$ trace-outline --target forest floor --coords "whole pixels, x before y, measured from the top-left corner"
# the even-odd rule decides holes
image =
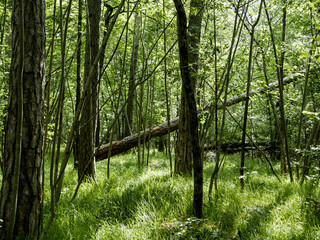
[[[227,156],[219,176],[218,185],[218,195],[208,202],[208,189],[210,177],[214,166],[214,162],[205,162],[204,179],[204,219],[200,220],[192,218],[192,203],[193,189],[192,178],[179,176],[170,177],[170,165],[167,155],[153,151],[150,156],[151,165],[140,170],[137,166],[137,155],[129,154],[112,157],[110,165],[110,178],[107,180],[107,161],[97,162],[97,181],[82,184],[75,200],[70,201],[77,183],[77,174],[72,164],[68,165],[61,199],[56,210],[57,215],[45,239],[113,239],[117,240],[126,239],[253,239],[320,239],[320,195],[319,178],[309,178],[302,187],[296,182],[290,184],[289,177],[281,177],[282,184],[275,178],[263,160],[248,158],[246,163],[245,188],[241,191],[239,183],[239,166],[240,156],[236,154]],[[48,221],[50,209],[50,192],[47,180],[45,190],[44,224]],[[280,167],[273,163],[278,172]],[[46,169],[46,176],[49,176],[49,169]]]

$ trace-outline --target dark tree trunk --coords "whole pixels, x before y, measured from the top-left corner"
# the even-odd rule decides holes
[[[180,118],[179,125],[179,129],[177,137],[176,147],[175,154],[175,166],[174,170],[176,174],[192,175],[192,148],[190,140],[191,136],[190,137],[190,132],[188,128],[188,115],[186,101],[186,95],[183,89],[181,95],[180,115],[179,113]]]
[[[90,85],[87,99],[84,104],[81,117],[80,126],[80,146],[78,172],[79,181],[82,177],[82,176],[95,178],[95,162],[93,154],[94,150],[97,122],[98,92],[99,64],[96,65],[93,71],[93,77],[89,80],[89,73],[99,50],[99,31],[101,8],[101,0],[89,0],[87,4],[88,8],[87,25],[85,62],[84,85],[86,85],[86,81],[90,81]]]
[[[139,42],[139,29],[141,20],[137,12],[135,16],[135,21],[132,51],[131,58],[130,72],[129,81],[128,98],[128,102],[126,112],[126,117],[124,133],[124,137],[131,135],[131,132],[133,120],[134,101],[135,95],[135,82],[138,58]]]
[[[76,80],[77,84],[76,91],[76,105],[75,112],[79,108],[79,104],[81,96],[81,60],[82,34],[82,0],[78,0],[78,34],[77,39],[78,43],[77,56],[77,65]],[[80,153],[80,141],[79,126],[77,126],[75,131],[74,144],[74,164],[75,168],[78,164],[78,161]]]
[[[42,135],[43,127],[45,63],[45,10],[44,1],[40,0],[24,0],[24,25],[20,18],[20,6],[18,1],[13,1],[12,26],[13,26],[12,39],[12,58],[10,74],[9,96],[8,113],[6,125],[6,129],[4,159],[4,168],[1,195],[0,217],[3,221],[0,230],[0,239],[10,239],[9,226],[14,221],[13,239],[36,239],[38,235],[42,219],[43,189],[42,185],[43,181],[43,166],[42,149],[43,139]],[[18,110],[18,106],[17,91],[19,83],[19,75],[22,79],[23,103],[22,142],[20,147],[21,163],[19,169],[19,183],[16,187],[13,182],[16,176],[14,176],[15,160],[18,156],[15,152]],[[14,187],[18,188],[18,196],[15,202],[13,192]],[[22,68],[20,55],[24,54],[24,64]],[[16,213],[14,218],[11,210],[16,206]],[[19,35],[19,30],[24,27],[24,34]],[[24,36],[24,44],[20,43]],[[20,75],[18,69],[22,70]]]
[[[189,118],[188,109],[186,95],[187,95],[183,87],[182,89],[181,98],[180,117],[178,137],[177,141],[175,159],[175,172],[182,174],[187,174],[191,175],[192,171],[192,148],[190,140],[191,139],[190,132],[188,128],[189,122],[188,124]],[[201,25],[203,13],[203,0],[192,0],[190,3],[190,12],[188,34],[188,46],[190,69],[190,76],[191,86],[195,92],[196,86],[198,72],[199,47],[201,36]]]
[[[289,150],[288,137],[287,135],[286,118],[284,106],[284,93],[283,95],[284,88],[283,84],[284,74],[284,65],[285,51],[284,47],[286,39],[286,13],[287,15],[286,6],[286,0],[284,0],[283,12],[282,25],[281,53],[280,61],[279,74],[279,95],[280,117],[280,130],[281,134],[280,136],[282,139],[282,144],[281,148],[283,153],[282,152],[281,158],[284,159],[283,162],[285,167],[287,163],[290,179],[291,183],[293,180],[293,176],[290,159]],[[285,161],[286,158],[286,163]]]
[[[194,215],[198,218],[202,218],[203,190],[203,163],[201,157],[200,142],[199,144],[198,124],[197,109],[194,91],[194,89],[192,85],[191,76],[189,69],[188,49],[187,38],[187,20],[183,4],[182,4],[181,0],[174,0],[175,7],[177,12],[178,40],[179,44],[180,70],[183,83],[183,90],[186,94],[188,118],[188,126],[189,133],[191,137],[193,164],[194,176],[194,184],[193,207],[193,211]]]

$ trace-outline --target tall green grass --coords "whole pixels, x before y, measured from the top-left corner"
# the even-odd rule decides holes
[[[77,183],[77,175],[72,165],[68,166],[65,179],[62,197],[58,205],[56,218],[47,235],[46,239],[145,239],[320,239],[320,189],[316,178],[309,180],[302,187],[297,183],[290,183],[288,177],[282,177],[282,184],[272,175],[267,165],[249,157],[246,164],[245,189],[241,190],[239,184],[239,162],[240,158],[237,154],[228,156],[219,175],[218,193],[209,203],[207,195],[210,177],[215,163],[205,163],[204,177],[205,181],[204,219],[199,220],[192,217],[192,203],[193,189],[192,178],[180,176],[170,177],[169,164],[167,157],[161,153],[155,152],[151,156],[150,162],[160,162],[164,164],[160,167],[152,166],[137,169],[137,156],[130,154],[113,157],[111,161],[111,177],[107,180],[107,161],[97,162],[97,181],[83,183],[75,200],[70,202]],[[46,185],[44,220],[48,221],[50,199],[48,185]]]

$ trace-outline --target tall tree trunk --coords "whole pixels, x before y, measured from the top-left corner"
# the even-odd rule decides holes
[[[104,4],[107,9],[104,16],[104,37],[107,35],[110,22],[111,18],[112,20],[112,15],[114,8],[110,5],[105,2],[104,3]],[[103,45],[101,46],[102,50],[102,54],[101,58],[99,62],[99,83],[97,87],[97,90],[99,96],[100,90],[100,82],[102,78],[104,71],[104,65],[105,57],[106,45]],[[101,127],[100,118],[100,110],[97,114],[97,119],[95,137],[95,147],[98,147],[100,144],[100,131]],[[97,99],[97,106],[99,106],[99,99]],[[121,82],[122,80],[122,74],[121,76]],[[124,56],[126,55],[125,53]]]
[[[138,13],[135,14],[135,19],[134,32],[132,50],[131,59],[130,72],[129,81],[128,98],[128,102],[126,111],[127,121],[125,121],[124,137],[131,135],[131,133],[133,118],[134,101],[135,95],[135,82],[137,66],[138,55],[139,45],[139,31],[141,20]]]
[[[216,194],[218,190],[217,182],[218,176],[218,175],[221,164],[220,159],[221,149],[223,138],[223,133],[225,124],[226,114],[226,109],[228,105],[228,100],[227,102],[228,95],[230,78],[230,74],[233,63],[232,56],[235,54],[240,37],[240,36],[242,29],[242,25],[241,28],[238,22],[238,15],[240,7],[241,0],[238,0],[235,10],[236,15],[235,16],[233,31],[227,63],[226,67],[227,67],[224,83],[222,84],[224,87],[224,96],[222,108],[223,110],[220,129],[218,141],[216,144],[217,145],[216,158],[216,163],[210,179],[209,191],[208,192],[209,199],[211,199],[212,189],[213,189],[213,185],[214,183]],[[236,43],[236,38],[238,34],[238,39]],[[247,9],[242,13],[245,14]],[[235,50],[234,48],[235,45]]]
[[[298,129],[298,134],[297,138],[296,149],[300,149],[300,145],[302,129],[302,126],[304,118],[303,112],[305,108],[306,104],[306,98],[308,91],[308,84],[310,71],[310,67],[312,59],[313,52],[313,48],[315,40],[313,38],[311,45],[311,49],[310,47],[309,54],[310,56],[308,57],[306,73],[305,77],[304,86],[303,90],[301,107],[300,114]],[[299,163],[300,161],[300,157],[297,153],[296,155],[296,161],[297,163],[296,168],[297,180],[299,180],[300,176],[300,167]]]
[[[38,235],[42,219],[43,189],[42,185],[43,181],[43,166],[42,149],[43,139],[42,135],[43,125],[43,117],[45,66],[45,10],[44,1],[40,0],[25,0],[22,8],[23,1],[19,2],[13,1],[12,26],[13,26],[12,41],[12,58],[10,74],[8,115],[6,125],[3,180],[2,185],[1,194],[0,217],[3,221],[0,231],[0,238],[3,239],[36,239]],[[15,151],[16,145],[20,143],[16,139],[18,128],[18,97],[19,81],[22,80],[20,85],[22,92],[23,99],[22,139],[19,151]],[[19,153],[21,156],[21,162],[20,167],[16,165]],[[17,198],[14,200],[14,190],[16,187],[18,191]],[[10,232],[10,225],[14,225],[13,234]],[[24,12],[24,18],[20,18],[22,9]],[[18,181],[16,186],[14,182],[17,178],[16,174],[18,174]],[[16,211],[12,217],[12,209],[16,208]],[[14,169],[19,169],[18,173],[14,173]],[[23,31],[23,35],[18,33]]]
[[[2,21],[2,25],[0,31],[1,31],[0,42],[0,52],[2,55],[2,50],[5,29],[6,24],[7,12],[7,0],[5,0],[4,3],[3,11],[2,16],[3,16]]]
[[[86,81],[89,81],[89,88],[88,97],[84,104],[81,117],[80,126],[80,149],[78,171],[79,181],[82,177],[82,176],[95,178],[95,159],[92,160],[95,145],[95,141],[97,121],[98,94],[99,64],[95,65],[92,78],[89,80],[89,73],[99,50],[99,30],[101,10],[101,0],[88,0],[87,5],[87,15],[86,47],[85,62],[84,85],[86,85]]]
[[[274,54],[276,64],[276,68],[279,86],[280,99],[279,104],[280,108],[279,129],[280,141],[281,163],[281,172],[282,174],[286,173],[286,156],[287,154],[287,161],[290,175],[290,179],[293,180],[289,156],[286,152],[288,153],[288,148],[285,119],[283,93],[283,83],[284,75],[283,68],[285,52],[284,48],[286,31],[286,6],[283,7],[282,27],[281,52],[281,56],[279,61],[272,25],[270,17],[267,8],[266,2],[264,2],[265,10],[266,15],[269,27],[272,46]]]
[[[190,140],[191,139],[190,132],[188,128],[189,122],[188,124],[189,118],[188,109],[186,96],[187,94],[182,87],[181,96],[180,119],[178,136],[176,148],[175,163],[175,172],[182,174],[187,174],[191,175],[192,171],[192,154],[191,150],[192,148]],[[191,85],[195,92],[198,72],[199,47],[201,36],[201,25],[203,13],[203,0],[192,0],[190,3],[189,31],[188,40],[189,62],[190,64],[190,77]]]
[[[288,167],[291,183],[293,180],[293,175],[292,171],[291,166],[289,151],[288,140],[286,122],[285,116],[284,101],[284,97],[283,92],[284,88],[283,84],[284,74],[284,63],[285,51],[286,29],[286,16],[287,12],[286,10],[287,6],[286,0],[284,0],[283,12],[282,25],[281,56],[280,59],[279,80],[279,90],[280,96],[279,100],[280,112],[280,129],[281,135],[280,137],[284,139],[282,141],[283,145],[284,153],[282,158],[286,159],[286,163]]]
[[[167,77],[167,58],[165,58],[164,61],[164,84],[166,103],[166,114],[168,126],[168,131],[167,142],[170,166],[170,174],[172,177],[173,173],[172,158],[171,150],[171,146],[170,127],[170,110],[169,97],[169,93]],[[166,23],[165,18],[163,18],[163,26],[164,30],[163,35],[163,46],[164,54],[166,54],[167,50],[167,42]],[[165,0],[163,0],[163,13],[165,17],[166,15],[166,9]]]
[[[187,33],[187,20],[185,11],[181,0],[174,0],[174,2],[177,13],[178,38],[179,44],[180,70],[183,83],[183,90],[186,94],[188,118],[189,118],[187,129],[189,130],[189,134],[191,137],[193,163],[194,175],[194,184],[193,207],[193,211],[194,215],[198,218],[202,218],[203,190],[203,162],[201,158],[200,141],[199,143],[198,124],[197,109],[195,97],[194,88],[192,85],[191,71],[189,71],[189,59]]]
[[[247,124],[247,122],[249,106],[249,96],[252,76],[251,76],[253,48],[254,38],[255,28],[259,21],[261,14],[262,4],[263,0],[261,0],[259,11],[258,15],[256,20],[252,26],[250,36],[251,34],[250,44],[249,55],[249,59],[247,77],[246,96],[244,114],[243,118],[242,135],[241,157],[240,170],[240,184],[241,188],[244,188],[244,175],[245,155],[246,134]]]
[[[78,46],[76,59],[77,63],[76,80],[77,85],[76,90],[76,97],[75,112],[79,108],[79,104],[81,96],[81,61],[82,35],[82,11],[83,5],[82,0],[78,0],[78,27],[77,32],[78,30],[77,36]],[[75,168],[78,164],[78,161],[80,153],[80,139],[79,126],[77,126],[75,131],[74,144],[74,164]]]

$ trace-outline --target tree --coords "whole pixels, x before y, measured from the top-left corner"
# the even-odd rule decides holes
[[[189,56],[187,34],[187,20],[185,11],[181,0],[174,0],[175,7],[177,12],[177,20],[178,36],[179,48],[180,68],[181,76],[183,84],[183,91],[185,92],[187,104],[188,119],[189,119],[187,128],[189,132],[188,133],[191,138],[193,163],[194,175],[194,184],[193,207],[193,211],[194,215],[198,218],[202,218],[203,190],[203,162],[201,156],[200,144],[199,140],[198,127],[198,122],[196,101],[195,97],[194,88],[192,84],[191,72],[189,68]]]
[[[187,94],[182,87],[181,94],[181,98],[180,117],[178,137],[176,148],[175,163],[175,172],[183,174],[192,174],[192,165],[191,140],[190,132],[188,128],[189,122],[189,118],[187,102],[186,96]],[[188,40],[187,38],[189,55],[190,70],[190,74],[191,86],[195,92],[198,74],[198,70],[199,50],[201,35],[201,25],[203,13],[203,0],[192,0],[190,4],[190,11],[188,31]]]
[[[90,81],[89,84],[90,85],[89,89],[88,97],[84,104],[81,117],[80,128],[78,170],[79,181],[81,179],[83,174],[87,177],[91,177],[95,178],[95,161],[91,159],[95,156],[93,155],[96,137],[97,124],[98,104],[99,64],[95,65],[93,64],[99,50],[99,43],[100,29],[101,1],[99,0],[89,0],[88,3],[87,29],[86,40],[85,70],[84,77],[84,85],[86,85],[86,81]],[[88,77],[92,66],[94,66],[93,72],[93,76],[90,80]]]
[[[43,139],[42,135],[43,125],[43,118],[45,67],[45,11],[44,1],[40,0],[26,0],[22,1],[13,1],[12,14],[12,57],[10,73],[8,114],[6,124],[3,182],[1,192],[0,219],[4,220],[0,229],[0,238],[3,239],[34,239],[38,236],[42,219],[43,191],[43,166],[42,149]]]
[[[77,110],[78,109],[81,96],[81,57],[82,37],[82,4],[83,6],[82,0],[78,0],[78,22],[77,37],[78,45],[76,61],[77,61],[76,80],[77,85],[76,90],[76,99],[75,110]],[[77,160],[79,159],[80,145],[80,136],[78,126],[77,127],[76,131],[75,129],[74,146],[74,163],[75,167],[78,165]]]
[[[252,60],[253,50],[254,36],[255,28],[257,25],[259,21],[261,15],[261,11],[263,2],[263,0],[261,0],[259,11],[256,21],[251,25],[251,29],[250,36],[251,34],[249,55],[247,79],[246,94],[245,106],[243,118],[242,135],[241,157],[240,170],[240,184],[243,189],[244,185],[244,175],[245,155],[246,133],[247,128],[247,124],[249,105],[249,95],[251,83],[252,75],[251,76],[252,66]]]
[[[130,70],[129,83],[128,96],[128,100],[126,112],[126,117],[124,133],[124,137],[129,136],[131,132],[133,119],[134,102],[135,94],[135,88],[137,65],[138,58],[139,42],[139,31],[141,19],[138,13],[135,14],[135,19],[134,32],[132,49],[131,60]]]

